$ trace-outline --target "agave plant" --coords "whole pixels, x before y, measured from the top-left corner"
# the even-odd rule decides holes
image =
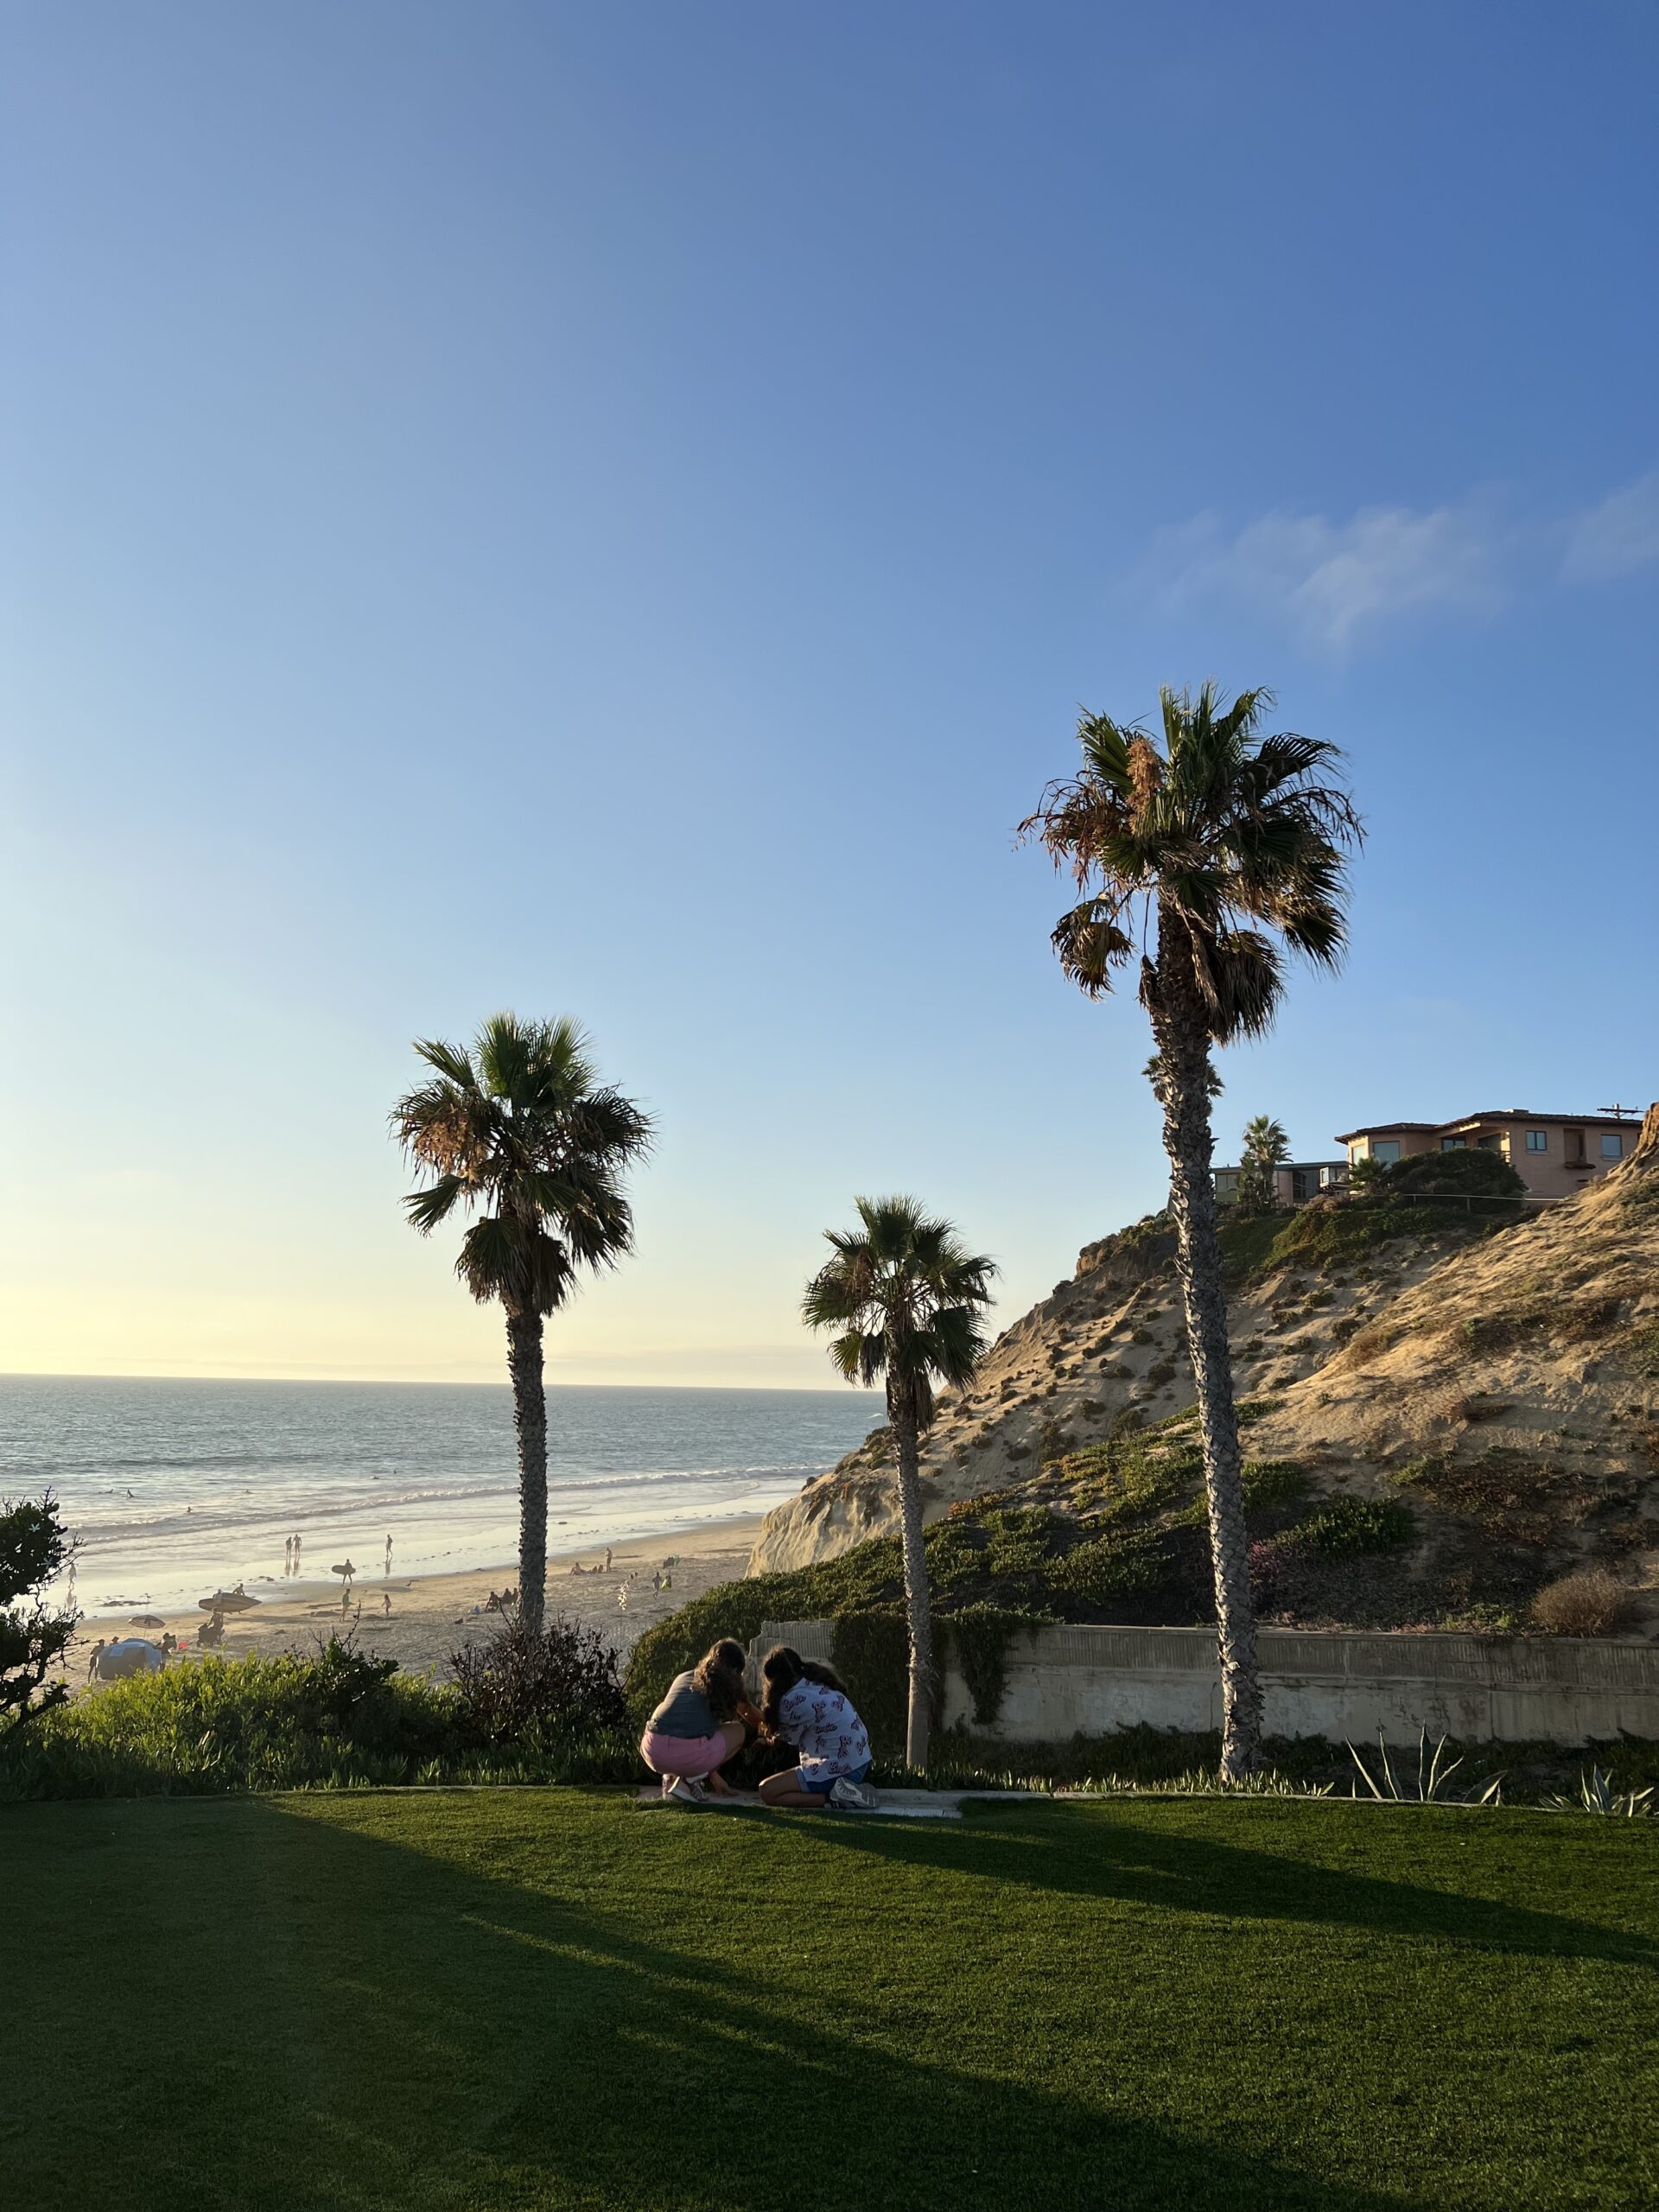
[[[1611,1817],[1647,1818],[1655,1816],[1655,1789],[1651,1785],[1638,1790],[1616,1790],[1611,1774],[1593,1764],[1587,1773],[1581,1774],[1578,1797],[1559,1793],[1545,1801],[1550,1808]]]
[[[1483,1805],[1501,1805],[1503,1774],[1495,1777],[1477,1792],[1471,1789],[1453,1789],[1450,1785],[1452,1777],[1463,1764],[1461,1757],[1446,1760],[1448,1738],[1442,1735],[1431,1747],[1426,1727],[1421,1730],[1415,1777],[1406,1771],[1396,1774],[1382,1728],[1378,1730],[1377,1772],[1374,1775],[1351,1741],[1347,1749],[1372,1798],[1380,1802],[1453,1803]],[[1351,1793],[1357,1798],[1359,1793],[1356,1783]]]

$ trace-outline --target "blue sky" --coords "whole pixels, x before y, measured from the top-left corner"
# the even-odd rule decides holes
[[[401,1224],[384,1118],[417,1033],[461,1034],[497,1006],[581,1016],[609,1074],[660,1116],[660,1150],[639,1186],[639,1253],[550,1331],[555,1379],[791,1383],[829,1374],[794,1316],[818,1236],[858,1192],[914,1187],[1003,1262],[1006,1319],[1071,1268],[1077,1245],[1158,1203],[1162,1167],[1139,1009],[1088,1005],[1062,982],[1046,942],[1062,892],[1012,827],[1071,759],[1077,705],[1135,716],[1164,681],[1273,684],[1281,723],[1340,742],[1369,827],[1345,976],[1299,978],[1273,1039],[1226,1056],[1220,1145],[1264,1109],[1313,1157],[1353,1122],[1513,1103],[1576,1110],[1659,1090],[1651,950],[1659,502],[1653,221],[1659,20],[1648,7],[984,6],[151,4],[13,7],[3,99],[3,425],[5,1055],[0,1365],[73,1371],[497,1376],[499,1329]]]

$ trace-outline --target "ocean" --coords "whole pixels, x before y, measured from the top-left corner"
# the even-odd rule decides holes
[[[394,1577],[510,1566],[517,1559],[517,1472],[511,1391],[505,1387],[0,1376],[0,1496],[56,1493],[65,1524],[79,1540],[74,1599],[85,1611],[188,1605],[216,1586],[283,1581],[287,1537],[300,1535],[303,1580],[327,1586],[337,1561],[379,1575],[389,1535]],[[549,1552],[577,1551],[649,1534],[668,1534],[771,1508],[851,1449],[881,1416],[880,1400],[863,1392],[556,1386],[549,1388]]]

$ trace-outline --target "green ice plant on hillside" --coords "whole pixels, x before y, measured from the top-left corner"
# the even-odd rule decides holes
[[[539,1633],[544,1609],[547,1518],[546,1424],[543,1344],[544,1318],[565,1304],[582,1269],[611,1266],[632,1248],[633,1224],[623,1177],[650,1149],[652,1121],[637,1104],[597,1078],[583,1033],[568,1016],[541,1023],[501,1013],[483,1024],[471,1048],[437,1040],[417,1040],[415,1049],[431,1073],[398,1101],[391,1115],[392,1131],[426,1182],[403,1201],[411,1224],[424,1236],[457,1211],[474,1217],[463,1236],[455,1271],[476,1300],[500,1302],[505,1317],[520,1479],[519,1605],[527,1629]]]
[[[1344,950],[1348,855],[1362,836],[1359,820],[1336,771],[1340,754],[1326,741],[1260,731],[1271,694],[1247,690],[1227,707],[1207,683],[1198,694],[1162,690],[1160,734],[1088,714],[1077,728],[1083,760],[1075,778],[1050,785],[1023,827],[1071,877],[1080,897],[1052,932],[1064,970],[1090,997],[1109,991],[1118,971],[1138,956],[1139,995],[1153,1026],[1187,1338],[1200,1413],[1224,1694],[1224,1770],[1234,1778],[1257,1762],[1262,1710],[1212,1166],[1212,1047],[1267,1033],[1282,995],[1287,951],[1334,969]]]
[[[988,1257],[970,1254],[949,1221],[927,1216],[914,1198],[856,1198],[857,1228],[825,1232],[833,1255],[810,1280],[803,1300],[803,1317],[810,1327],[836,1332],[830,1355],[845,1380],[868,1388],[883,1381],[899,1473],[903,1569],[910,1649],[906,1760],[916,1771],[925,1768],[935,1669],[919,1480],[919,1440],[932,1422],[935,1382],[959,1389],[970,1380],[986,1348],[982,1321],[995,1268]]]

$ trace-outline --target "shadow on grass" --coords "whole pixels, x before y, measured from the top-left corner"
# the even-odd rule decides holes
[[[1641,1936],[1559,1914],[1310,1862],[1308,1859],[1183,1834],[1170,1825],[1115,1820],[1108,1808],[1067,1807],[1064,1832],[1055,1823],[1055,1809],[987,1808],[974,1808],[962,1827],[807,1815],[822,1825],[813,1832],[832,1846],[913,1867],[930,1867],[1082,1896],[1236,1919],[1278,1919],[1452,1942],[1497,1953],[1659,1967],[1659,1944]],[[1445,1820],[1442,1812],[1403,1809],[1397,1815],[1360,1807],[1354,1816],[1362,1820]]]
[[[843,2212],[901,2204],[910,2212],[963,2212],[1039,2198],[1046,2212],[1109,2205],[1120,2212],[1398,2212],[1406,2200],[1252,2157],[1223,2140],[1226,2097],[1209,2094],[1210,2140],[1111,2109],[1097,2055],[1043,2048],[1041,2018],[1000,1990],[988,2008],[973,1988],[937,1983],[944,1937],[931,1938],[912,2015],[874,2012],[790,1958],[787,1898],[745,1939],[746,1900],[720,1889],[722,1866],[776,1874],[779,1855],[667,1822],[652,1848],[590,1806],[581,1852],[548,1828],[548,1801],[491,1817],[473,1799],[437,1807],[417,1829],[385,1814],[270,1801],[194,1806],[168,1826],[156,1806],[37,1808],[101,1822],[101,1839],[49,1859],[52,1885],[72,1894],[86,1955],[27,1941],[40,1922],[18,1912],[25,1974],[52,1978],[73,2018],[111,2020],[143,1993],[160,2031],[79,2038],[60,2084],[56,2150],[31,2127],[0,2127],[0,2163],[33,2212],[211,2202],[242,2212],[462,2212],[462,2208],[561,2208],[561,2212]],[[949,1857],[936,1837],[848,1827],[832,1845],[925,1866]],[[881,1894],[860,1880],[843,1891],[851,1957],[880,1956]],[[970,1841],[1012,1879],[1033,1879],[1010,1840],[981,1831]],[[662,1940],[671,1930],[694,1945],[712,1915],[723,1922],[723,1956]],[[86,2011],[64,1983],[62,1959],[81,1961]],[[1123,1866],[1103,1850],[1090,1859],[1109,1885]],[[568,1844],[556,1868],[533,1869],[549,1842]]]

